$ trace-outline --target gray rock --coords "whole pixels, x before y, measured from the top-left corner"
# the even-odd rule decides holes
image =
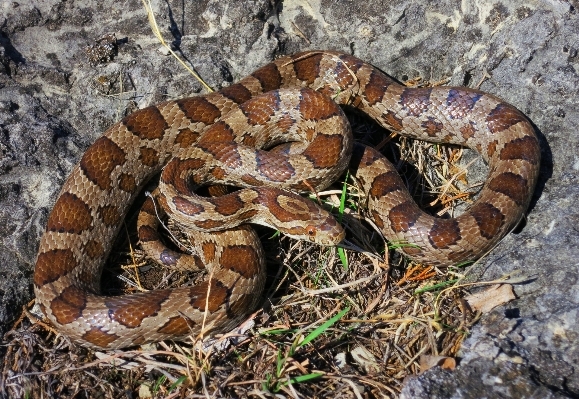
[[[496,397],[531,398],[579,397],[578,297],[579,212],[576,205],[579,195],[578,74],[579,22],[575,4],[556,0],[540,2],[483,2],[342,1],[316,0],[271,2],[264,0],[226,2],[213,0],[202,2],[158,3],[155,14],[165,37],[214,89],[236,81],[277,55],[313,48],[343,50],[374,64],[401,81],[419,77],[433,81],[450,78],[450,84],[476,86],[487,72],[490,76],[480,88],[503,98],[523,111],[537,127],[544,153],[540,179],[525,227],[507,237],[490,256],[469,272],[478,279],[491,280],[518,269],[530,280],[515,287],[518,299],[484,317],[463,345],[461,363],[454,373],[434,368],[418,377],[407,378],[402,398],[492,398]],[[33,294],[31,282],[37,245],[49,211],[64,180],[84,150],[110,125],[134,109],[167,99],[193,95],[203,88],[171,58],[164,55],[150,31],[140,2],[125,3],[89,1],[78,3],[55,0],[40,2],[2,2],[0,18],[0,232],[0,331],[4,333]],[[85,49],[107,34],[115,34],[119,47],[108,62],[93,64]]]

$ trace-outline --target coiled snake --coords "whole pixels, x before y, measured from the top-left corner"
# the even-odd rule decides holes
[[[279,191],[289,184],[297,191],[325,188],[349,165],[350,172],[359,182],[375,224],[388,240],[403,240],[416,245],[401,248],[406,255],[428,264],[445,265],[475,259],[494,246],[521,218],[528,205],[538,176],[541,151],[534,130],[526,118],[515,108],[490,94],[459,87],[406,88],[370,65],[349,55],[327,51],[314,51],[282,57],[252,73],[238,83],[211,94],[161,103],[135,112],[113,126],[87,150],[66,181],[50,215],[40,245],[34,277],[35,292],[41,308],[56,329],[82,345],[95,348],[118,348],[164,339],[182,339],[202,328],[217,332],[233,327],[257,305],[264,281],[263,256],[254,231],[245,226],[234,228],[237,219],[273,225],[290,235],[329,245],[339,242],[345,233],[325,211],[297,195]],[[127,210],[145,183],[166,165],[161,177],[159,202],[181,224],[212,231],[224,227],[224,232],[204,233],[193,241],[200,252],[192,257],[200,269],[207,262],[212,277],[200,285],[113,297],[99,295],[99,277]],[[420,210],[410,196],[392,165],[377,150],[354,143],[339,105],[355,106],[385,127],[400,134],[429,141],[459,144],[476,149],[489,164],[489,176],[477,200],[465,214],[453,219],[434,218]],[[246,188],[221,197],[199,198],[192,192],[191,185],[238,180]],[[155,247],[157,235],[147,224],[147,214],[152,215],[152,202],[145,203],[139,238]],[[269,153],[255,148],[270,148],[284,141],[306,141],[278,146]],[[179,255],[163,253],[164,263],[172,263]]]

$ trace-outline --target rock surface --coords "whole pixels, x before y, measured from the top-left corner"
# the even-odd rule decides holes
[[[543,150],[541,177],[525,228],[507,237],[491,255],[470,271],[478,280],[491,280],[519,269],[529,282],[515,286],[517,300],[486,315],[463,345],[460,365],[453,373],[436,368],[407,380],[402,393],[403,398],[544,398],[579,397],[579,211],[576,205],[579,194],[579,74],[579,16],[573,1],[495,1],[455,2],[373,1],[290,0],[275,2],[255,0],[231,1],[208,0],[193,2],[158,2],[153,6],[163,35],[212,87],[218,88],[237,80],[279,55],[313,48],[334,49],[350,53],[373,64],[402,81],[419,77],[435,82],[449,77],[450,84],[474,87],[487,75],[480,88],[505,99],[523,111],[537,127]],[[33,294],[31,282],[38,241],[62,183],[85,149],[109,126],[132,110],[167,99],[189,96],[203,89],[173,58],[167,56],[151,33],[141,2],[24,0],[0,3],[0,259],[0,332],[6,331]],[[117,49],[103,45],[87,53],[86,48],[110,33],[116,35]]]

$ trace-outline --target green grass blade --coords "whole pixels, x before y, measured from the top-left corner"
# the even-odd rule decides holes
[[[182,376],[179,378],[170,386],[168,391],[171,392],[179,385],[183,383],[187,378],[187,376]]]
[[[331,318],[307,335],[304,339],[298,346],[303,346],[307,344],[316,338],[320,335],[327,329],[334,324],[346,314],[350,310],[349,306]]]
[[[338,217],[338,221],[340,224],[342,223],[345,206],[347,191],[347,181],[349,176],[349,172],[347,172],[342,189],[340,200],[340,203]],[[341,261],[345,270],[349,269],[348,268],[348,260],[344,249],[340,247],[338,249],[338,254]]]
[[[346,175],[342,189],[340,200],[339,213],[338,218],[338,222],[341,223],[342,222],[345,206],[347,191],[347,182],[349,175],[349,170],[346,174]]]
[[[451,267],[457,268],[460,268],[468,266],[474,263],[474,261],[470,260],[471,261],[467,261],[459,263]]]
[[[290,378],[290,383],[294,384],[303,382],[318,378],[324,375],[323,373],[312,373],[310,374],[304,375]],[[283,385],[287,385],[289,383],[286,381],[282,381]]]
[[[339,257],[342,263],[345,270],[349,269],[348,268],[348,261],[344,248],[339,247],[337,248]]]
[[[424,292],[430,291],[434,291],[439,289],[453,284],[460,280],[458,279],[453,279],[455,280],[451,280],[439,283],[432,286],[428,286],[417,289],[414,293],[415,295],[420,294]]]
[[[281,373],[283,369],[283,367],[287,359],[288,358],[283,357],[281,351],[282,350],[278,350],[277,360],[276,367],[276,377],[279,378],[281,377]]]

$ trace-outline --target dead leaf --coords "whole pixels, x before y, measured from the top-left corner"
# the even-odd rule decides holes
[[[469,305],[473,311],[480,311],[483,313],[487,313],[496,307],[507,303],[516,298],[513,291],[512,285],[508,284],[500,284],[492,286],[485,290],[469,296],[465,298]]]
[[[364,370],[368,374],[374,374],[380,372],[381,368],[379,363],[375,356],[363,346],[357,346],[350,352],[352,357]]]
[[[420,374],[427,370],[433,367],[438,366],[444,369],[453,371],[456,367],[456,362],[455,358],[443,356],[421,355],[420,358]]]

